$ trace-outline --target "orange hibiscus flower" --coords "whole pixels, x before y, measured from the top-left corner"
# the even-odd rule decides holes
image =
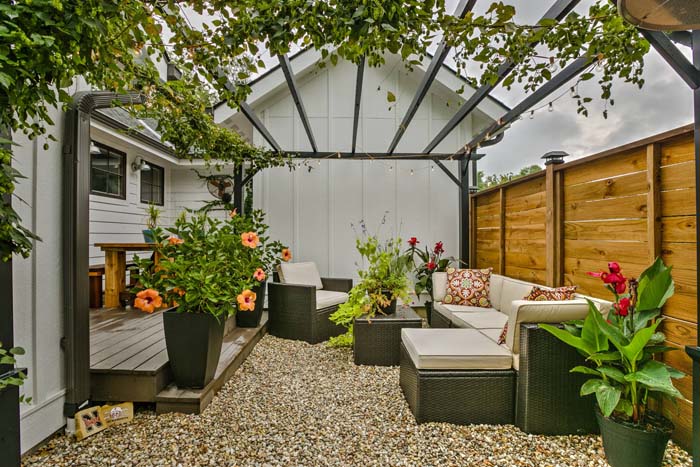
[[[168,239],[169,244],[172,245],[178,245],[184,243],[184,240],[175,236],[170,236]]]
[[[231,211],[230,212],[230,218],[231,218],[235,217],[238,213],[237,212],[237,208],[235,208]]]
[[[254,232],[247,232],[242,234],[241,235],[242,243],[243,245],[251,248],[255,248],[257,247],[259,242],[259,238],[257,234]]]
[[[173,292],[179,294],[177,295],[182,296],[185,294],[185,290],[182,289],[178,287],[174,287],[172,290]]]
[[[255,301],[257,297],[255,293],[248,289],[247,289],[237,296],[237,300],[239,307],[240,311],[253,311],[255,307]]]
[[[162,298],[156,290],[152,289],[147,289],[138,293],[135,300],[134,307],[139,309],[147,313],[152,313],[158,308],[162,306]]]
[[[291,251],[287,248],[286,248],[282,250],[282,260],[286,262],[290,261],[292,259],[292,255]]]
[[[253,276],[257,281],[261,282],[265,280],[266,276],[266,275],[263,269],[258,267]]]

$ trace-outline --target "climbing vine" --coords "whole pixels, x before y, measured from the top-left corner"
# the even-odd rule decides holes
[[[139,111],[157,114],[161,133],[181,157],[202,157],[212,161],[224,157],[236,162],[246,159],[257,169],[286,163],[281,156],[249,145],[232,132],[217,127],[206,111],[212,96],[235,106],[250,94],[250,77],[264,68],[263,50],[273,55],[288,53],[294,44],[321,50],[323,62],[337,63],[339,57],[357,64],[363,56],[371,67],[383,64],[385,52],[399,53],[409,67],[422,61],[443,30],[447,44],[454,46],[456,64],[461,72],[468,76],[466,64],[475,61],[481,65],[481,75],[469,78],[473,81],[496,83],[498,66],[505,60],[512,60],[516,67],[503,84],[507,87],[519,83],[529,92],[553,76],[555,69],[582,55],[602,63],[598,73],[602,99],[613,105],[611,83],[615,76],[642,86],[643,57],[650,48],[633,27],[624,23],[608,0],[598,0],[585,15],[570,14],[563,22],[545,21],[535,24],[517,24],[514,8],[497,1],[482,15],[470,14],[458,19],[445,9],[444,0],[240,0],[233,2],[226,0],[123,0],[113,1],[15,0],[0,4],[0,107],[0,128],[32,138],[45,137],[47,143],[57,138],[48,130],[53,124],[53,108],[64,110],[71,101],[71,88],[78,78],[93,88],[119,92],[132,91],[136,86],[149,100]],[[28,257],[34,236],[24,228],[13,206],[5,198],[0,204],[0,258],[7,261],[13,253]],[[0,195],[12,195],[19,174],[11,169],[12,147],[0,150]],[[160,83],[155,64],[166,56],[180,64],[189,77],[178,84]],[[190,11],[206,19],[195,26],[187,16]],[[583,112],[590,97],[580,97],[579,112]],[[593,72],[582,75],[583,80],[594,78]]]

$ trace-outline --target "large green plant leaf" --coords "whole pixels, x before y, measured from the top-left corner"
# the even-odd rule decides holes
[[[575,367],[570,370],[571,373],[579,373],[591,375],[600,377],[600,372],[592,368],[586,366],[580,365]]]
[[[596,322],[594,315],[600,315],[599,311],[592,301],[588,300],[589,311],[587,316],[584,321],[581,333],[581,338],[589,348],[593,349],[593,353],[603,352],[609,350],[609,341],[607,336],[602,331]]]
[[[626,375],[625,378],[628,381],[635,381],[645,386],[651,391],[660,392],[672,397],[677,398],[683,396],[673,385],[668,367],[664,364],[655,360],[651,360],[645,364],[639,371]]]
[[[622,384],[626,384],[625,377],[624,373],[620,369],[610,366],[602,366],[598,368],[600,373],[613,380]]]
[[[642,273],[639,278],[637,311],[656,310],[660,309],[673,294],[675,289],[674,282],[671,275],[671,268],[667,267],[661,258],[657,258],[655,262]]]
[[[617,406],[620,400],[622,393],[620,389],[615,387],[600,379],[590,379],[583,384],[580,392],[582,396],[595,393],[597,401],[603,415],[607,417],[610,416]]]
[[[547,331],[565,343],[581,351],[587,356],[595,352],[595,348],[590,345],[590,343],[574,335],[563,329],[547,324],[539,324],[539,327]]]
[[[656,322],[650,326],[636,332],[630,343],[620,349],[622,353],[630,362],[634,362],[640,359],[643,355],[643,350],[654,334],[656,329],[660,322]]]
[[[614,351],[610,352],[604,352],[593,354],[588,357],[588,360],[591,360],[605,362],[620,361],[622,357],[620,351]]]
[[[629,344],[629,339],[623,335],[619,328],[608,323],[599,312],[591,313],[589,310],[589,316],[592,316],[602,333],[606,335],[610,341],[620,352],[624,353],[623,348]]]
[[[652,309],[650,310],[637,310],[633,316],[634,324],[634,331],[637,331],[647,326],[650,321],[658,317],[661,313],[660,309]]]

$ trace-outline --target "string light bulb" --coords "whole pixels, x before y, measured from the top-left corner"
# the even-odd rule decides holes
[[[529,117],[531,120],[534,119],[534,110],[530,112],[530,116]]]
[[[554,110],[553,102],[550,102],[548,106],[548,110],[549,112],[553,112]]]
[[[572,98],[576,95],[575,87],[572,86],[570,89],[570,94]]]
[[[393,166],[391,165],[389,165],[389,171],[392,171],[393,170]]]
[[[435,171],[435,167],[432,165],[430,166],[431,172],[434,172]]]
[[[321,160],[318,160],[317,163],[320,167],[321,164]]]
[[[414,175],[414,171],[412,168],[410,171],[410,175],[413,176]]]

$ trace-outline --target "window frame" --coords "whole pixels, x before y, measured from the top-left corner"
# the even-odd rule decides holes
[[[153,204],[157,206],[165,206],[165,168],[161,166],[144,159],[144,162],[153,169],[159,170],[161,174],[160,196],[161,202],[159,203],[154,202],[151,200],[144,200],[143,182],[143,171],[140,172],[139,177],[139,196],[141,204]],[[152,183],[150,183],[152,189],[155,185]]]
[[[121,176],[121,184],[120,188],[121,194],[116,194],[99,191],[94,190],[92,184],[93,162],[92,153],[90,153],[90,173],[89,171],[90,194],[92,195],[116,199],[126,200],[126,180],[127,176],[126,167],[128,159],[126,153],[92,139],[91,143],[98,147],[107,151],[112,155],[118,156],[122,159],[120,178]]]

